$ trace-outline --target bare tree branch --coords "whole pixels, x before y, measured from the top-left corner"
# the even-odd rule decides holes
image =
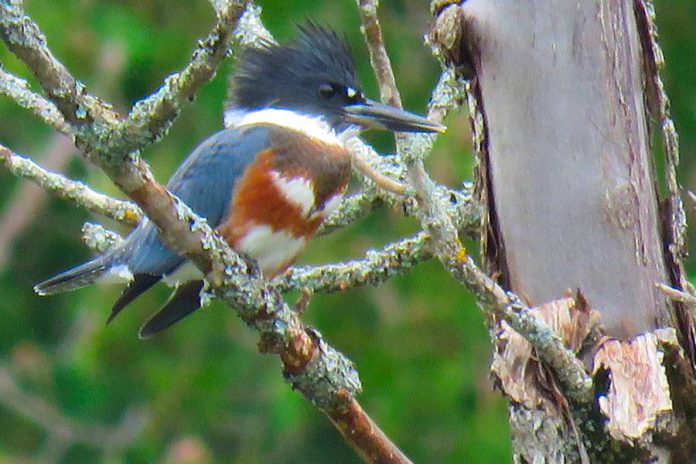
[[[534,316],[529,307],[521,302],[520,298],[511,292],[507,292],[481,270],[465,253],[462,262],[455,257],[450,258],[449,268],[452,275],[465,284],[468,289],[476,295],[483,309],[504,320],[533,346],[538,356],[554,370],[566,393],[570,399],[582,404],[588,403],[594,399],[594,388],[591,378],[573,352],[565,346],[562,339],[544,322]]]
[[[240,48],[257,47],[263,42],[275,43],[276,42],[270,32],[266,29],[261,20],[261,15],[262,9],[251,2],[248,2],[244,11],[238,22],[238,25],[234,33],[234,41]]]
[[[425,171],[422,161],[423,156],[432,151],[433,135],[410,134],[403,137],[407,142],[399,145],[399,150],[407,167],[408,177],[416,194],[421,222],[425,230],[431,233],[436,253],[447,269],[473,292],[485,308],[501,317],[526,338],[537,350],[542,358],[557,372],[561,381],[568,389],[569,396],[578,401],[587,402],[592,399],[592,381],[573,353],[564,346],[562,340],[546,325],[532,316],[527,309],[514,294],[507,293],[476,266],[459,240],[457,231],[440,198],[435,194],[436,186]],[[462,103],[464,92],[463,84],[457,82],[453,70],[445,70],[431,100],[428,118],[440,123],[448,111]],[[378,55],[383,47],[381,35],[365,33],[369,48]],[[383,72],[377,76],[387,80],[391,72]]]
[[[123,238],[118,234],[105,228],[100,225],[87,222],[82,226],[82,240],[90,249],[99,253],[104,253],[109,250],[114,248],[122,242]]]
[[[318,235],[322,235],[327,234],[335,230],[346,226],[365,216],[371,211],[384,202],[379,196],[375,194],[376,187],[370,190],[367,186],[364,186],[361,191],[350,196],[343,198],[337,210],[330,215],[319,228]]]
[[[60,172],[69,161],[75,151],[70,130],[62,115],[51,101],[31,91],[27,82],[0,69],[0,93],[10,97],[22,106],[40,117],[48,124],[58,131],[47,144],[46,153],[38,157],[45,170]],[[19,186],[8,202],[9,206],[0,222],[0,236],[4,239],[0,245],[0,269],[4,266],[13,241],[35,218],[46,202],[46,189],[37,184],[25,183]],[[99,71],[95,85],[102,89],[113,89],[114,80],[123,72],[124,61],[121,47],[112,41],[102,48],[99,59]],[[137,206],[129,206],[137,212]]]
[[[406,186],[403,184],[383,174],[379,171],[373,168],[363,157],[353,156],[353,167],[360,172],[377,186],[384,190],[397,195],[404,195],[406,192]]]
[[[217,68],[226,55],[228,42],[246,3],[229,0],[219,0],[214,3],[218,20],[208,37],[201,41],[188,66],[182,71],[168,77],[159,91],[135,105],[127,119],[123,120],[109,105],[88,94],[85,89],[54,56],[46,44],[46,40],[39,28],[22,10],[20,1],[0,3],[0,28],[4,42],[29,68],[36,77],[44,90],[73,128],[79,146],[91,149],[84,152],[91,158],[101,154],[103,162],[115,165],[128,156],[161,137],[177,115],[182,104],[191,101],[196,92],[215,75]],[[78,129],[87,125],[92,126],[90,130]]]
[[[676,289],[663,283],[656,283],[656,287],[666,296],[672,300],[694,307],[696,306],[696,296],[688,292]]]
[[[344,438],[366,462],[384,464],[408,464],[412,462],[400,450],[392,445],[389,439],[379,427],[374,423],[357,402],[346,394],[347,406],[334,410],[331,414],[331,420]]]
[[[408,176],[415,191],[421,214],[420,219],[424,229],[432,234],[435,253],[448,271],[475,294],[483,308],[506,321],[534,347],[541,359],[548,363],[557,374],[569,397],[578,402],[587,403],[593,399],[592,381],[573,352],[565,347],[561,338],[547,325],[533,316],[519,298],[510,292],[506,292],[474,263],[459,239],[456,228],[447,214],[441,200],[433,194],[435,185],[426,172],[422,160],[424,155],[432,150],[433,136],[414,135],[408,137],[409,143],[403,144],[401,152],[408,171]],[[447,74],[452,85],[460,86],[460,90],[440,93],[441,97],[450,102],[444,105],[438,103],[439,98],[433,98],[428,115],[433,121],[441,122],[450,104],[461,104],[460,96],[464,94],[465,83],[456,81],[453,69],[443,73],[443,80]]]
[[[435,189],[434,184],[425,171],[421,160],[418,154],[429,146],[430,142],[421,137],[418,142],[407,144],[415,150],[405,157],[411,181],[421,208],[421,224],[432,236],[435,253],[449,272],[475,294],[483,308],[506,321],[510,326],[527,339],[536,350],[539,357],[551,366],[557,374],[569,397],[581,403],[587,403],[593,399],[592,381],[573,352],[565,347],[561,338],[546,324],[533,316],[528,308],[512,293],[506,292],[475,264],[458,238],[457,230],[447,214],[442,202],[433,193]]]
[[[0,144],[0,163],[7,169],[15,175],[32,181],[58,197],[72,201],[77,205],[94,212],[127,224],[136,225],[140,219],[142,215],[139,209],[130,202],[114,199],[91,189],[81,182],[71,180],[57,173],[49,172],[28,158],[14,153]]]
[[[0,94],[9,97],[13,100],[20,106],[30,111],[39,117],[50,126],[62,133],[70,135],[70,130],[62,114],[51,101],[31,91],[28,83],[24,80],[11,74],[0,68]]]
[[[432,254],[429,249],[429,236],[422,232],[413,237],[404,239],[389,245],[378,251],[369,251],[364,259],[335,264],[301,268],[293,267],[273,282],[278,290],[283,292],[299,288],[307,288],[315,292],[330,292],[343,291],[350,288],[377,284],[385,281],[392,277],[406,272],[417,265],[432,258]]]
[[[409,271],[412,267],[433,257],[429,234],[421,232],[415,236],[390,244],[378,251],[368,251],[365,259],[313,267],[290,268],[287,273],[277,278],[274,282],[279,290],[284,292],[291,289],[308,288],[315,292],[329,292],[342,291],[355,287],[380,284],[393,276]],[[479,206],[471,199],[470,184],[464,188],[467,193],[462,193],[440,187],[436,189],[434,195],[447,205],[447,215],[453,219],[460,233],[477,238],[479,231],[480,215]],[[359,203],[355,208],[355,214],[351,209],[351,203],[365,200],[368,195],[355,195],[347,200],[342,211],[353,220],[352,214],[358,215],[366,211]],[[412,208],[407,213],[415,213]],[[339,222],[338,227],[344,225]],[[338,215],[337,220],[342,220]]]
[[[357,0],[357,3],[361,18],[362,24],[362,31],[365,36],[370,56],[370,60],[378,82],[379,83],[380,95],[382,102],[399,108],[403,107],[392,69],[390,60],[384,45],[381,28],[377,14],[378,0]]]
[[[423,167],[422,154],[431,149],[432,138],[412,136],[404,157],[412,184],[421,209],[421,222],[424,228],[432,234],[435,252],[450,273],[476,295],[483,308],[506,321],[514,329],[529,341],[541,359],[554,369],[570,398],[581,403],[587,403],[593,399],[592,381],[573,352],[565,347],[561,338],[546,324],[534,317],[527,306],[521,303],[520,299],[510,292],[506,292],[477,266],[468,254],[458,238],[457,231],[441,202],[433,193],[434,185]],[[442,117],[442,111],[434,107],[428,116],[437,121]]]
[[[144,143],[151,143],[164,135],[183,105],[193,100],[200,88],[214,77],[221,62],[227,56],[229,42],[248,1],[222,0],[212,1],[217,17],[217,22],[206,38],[198,42],[198,46],[185,69],[166,78],[162,87],[152,95],[136,104],[123,124],[124,145],[121,149],[124,154],[142,147]]]
[[[55,57],[46,45],[46,39],[36,24],[23,12],[21,0],[10,1],[4,1],[0,3],[0,27],[3,39],[12,52],[20,58],[29,68],[36,77],[41,86],[69,123],[79,127],[97,120],[115,120],[115,113],[100,101],[86,93],[84,88]],[[111,117],[105,119],[106,114]]]
[[[423,167],[423,156],[431,152],[435,135],[404,135],[404,143],[399,144],[399,151],[407,168],[408,177],[419,206],[419,216],[423,227],[432,237],[435,252],[447,269],[476,295],[484,307],[505,320],[534,346],[541,358],[554,368],[571,398],[585,403],[592,399],[592,382],[582,366],[573,353],[564,346],[562,340],[547,325],[533,317],[517,297],[506,292],[476,266],[459,240],[457,229],[450,218],[442,201],[435,194],[436,186]],[[444,73],[434,94],[428,116],[432,121],[441,122],[448,110],[462,102],[463,86],[455,81],[453,70]],[[373,19],[377,26],[371,35],[366,32],[365,37],[372,54],[379,55],[384,48],[377,22]],[[366,2],[370,8],[360,12],[364,15],[374,15],[376,6],[371,2]],[[388,82],[393,72],[382,72],[377,77]],[[448,86],[461,90],[445,91]]]

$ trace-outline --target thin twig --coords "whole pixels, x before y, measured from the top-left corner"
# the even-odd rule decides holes
[[[62,115],[52,102],[31,91],[27,82],[0,69],[0,93],[13,99],[20,105],[42,118],[45,122],[57,130],[47,145],[46,153],[38,158],[42,166],[48,171],[61,172],[74,153],[75,149],[70,130]],[[47,199],[47,190],[33,183],[22,183],[12,195],[5,213],[0,222],[0,235],[3,239],[0,245],[0,269],[5,265],[13,241],[39,214]],[[112,88],[116,78],[121,75],[125,63],[121,46],[111,41],[102,48],[98,61],[100,71],[96,77],[95,86],[103,90]]]
[[[475,264],[458,238],[457,229],[448,215],[441,199],[433,194],[435,186],[425,170],[422,161],[422,153],[431,149],[432,141],[425,137],[412,137],[404,152],[404,160],[408,167],[408,172],[421,212],[421,224],[432,235],[435,252],[448,271],[476,295],[483,308],[506,321],[515,330],[528,340],[535,349],[540,358],[544,361],[555,371],[569,398],[581,403],[590,402],[593,398],[592,380],[572,351],[566,348],[561,338],[546,324],[534,317],[526,305],[512,293],[506,292]],[[440,106],[434,107],[439,109],[431,111],[430,115],[436,120],[445,115]]]
[[[266,29],[261,20],[261,15],[262,9],[251,2],[248,2],[245,9],[234,32],[234,44],[242,49],[250,47],[258,47],[264,43],[276,43],[271,33]]]
[[[118,200],[97,192],[91,189],[81,182],[71,180],[60,174],[54,173],[46,170],[28,158],[14,153],[0,144],[0,163],[7,169],[15,175],[32,181],[60,198],[69,200],[86,209],[127,224],[134,225],[138,223],[142,215],[139,209],[132,202]]]
[[[330,292],[343,291],[350,288],[377,284],[385,281],[394,276],[407,272],[415,266],[432,258],[432,254],[428,247],[429,237],[426,233],[422,232],[415,236],[390,244],[378,251],[369,251],[364,259],[334,264],[330,264],[312,267],[293,267],[283,275],[274,280],[274,286],[280,291],[286,292],[292,289],[306,288],[316,292]]]
[[[37,94],[31,90],[29,85],[25,80],[11,74],[0,68],[0,94],[9,97],[13,100],[20,106],[30,111],[39,117],[50,126],[62,133],[70,135],[70,130],[62,114],[52,102]]]
[[[361,204],[365,211],[355,217],[360,217],[366,214],[379,204],[383,202],[408,212],[415,204],[410,195],[406,195],[408,187],[401,182],[405,177],[405,171],[397,155],[381,155],[355,135],[346,142],[353,161],[354,171],[358,174],[362,184],[360,194],[363,198],[359,202],[357,195],[353,204]],[[375,172],[380,173],[382,177],[393,183],[393,188],[381,188],[378,184],[381,179],[374,179],[369,175]],[[347,223],[345,218],[343,223]],[[364,166],[361,170],[360,166]]]
[[[422,203],[425,217],[424,224],[431,225],[434,241],[439,244],[436,252],[450,273],[474,293],[485,310],[493,313],[505,321],[534,347],[539,357],[555,371],[569,398],[579,403],[589,403],[593,398],[593,384],[584,367],[571,350],[567,349],[562,340],[547,324],[535,317],[516,295],[503,289],[476,265],[458,239],[447,215],[438,214],[442,209],[442,200],[433,203],[434,196],[428,194],[430,180],[422,165],[422,150],[432,150],[432,140],[421,139],[422,147],[417,147],[410,162],[409,172],[411,179],[417,179],[415,183],[424,187],[420,195],[427,200]],[[466,91],[466,82],[460,81],[453,69],[445,69],[430,102],[429,117],[434,121],[441,122],[449,110],[462,105]],[[434,217],[438,217],[435,221],[429,221]]]
[[[667,297],[674,301],[675,301],[689,305],[696,306],[696,296],[692,294],[672,287],[663,283],[656,283],[656,288]]]
[[[121,150],[124,155],[136,149],[142,148],[143,144],[155,141],[164,135],[184,104],[191,102],[201,87],[213,78],[222,60],[227,56],[229,42],[248,1],[212,0],[217,16],[217,22],[206,38],[199,41],[188,65],[181,71],[168,76],[158,91],[134,105],[127,118],[121,125],[125,143]]]
[[[29,18],[22,8],[22,0],[0,2],[0,33],[8,48],[24,62],[34,75],[49,98],[63,115],[67,122],[77,128],[92,124],[96,121],[115,123],[120,117],[109,106],[86,92],[83,84],[78,81],[72,76],[64,65],[58,61],[46,44],[46,39],[36,23]]]
[[[355,399],[351,399],[348,395],[345,395],[347,402],[345,407],[335,409],[330,415],[332,422],[345,439],[366,462],[384,464],[411,464],[410,459],[400,450],[392,445],[388,437],[384,433],[365,412]]]
[[[570,399],[582,404],[590,403],[594,397],[594,390],[592,380],[573,351],[567,348],[561,338],[545,322],[534,316],[533,311],[511,292],[507,292],[481,270],[465,252],[463,258],[451,257],[447,267],[451,274],[466,286],[475,295],[484,310],[504,320],[533,346],[538,356],[554,370],[566,393]]]
[[[380,25],[377,14],[377,6],[378,2],[375,0],[357,0],[357,3],[361,18],[362,24],[362,30],[366,40],[372,66],[379,84],[380,94],[382,102],[398,108],[402,108],[402,103],[395,79],[390,60],[385,48]]]
[[[118,246],[123,240],[121,236],[115,232],[107,229],[100,225],[87,222],[82,226],[82,241],[92,250],[102,254]]]
[[[375,193],[376,188],[370,189],[364,186],[361,191],[343,199],[336,211],[331,214],[322,224],[317,233],[323,235],[347,226],[365,216],[383,202],[380,196]]]
[[[350,288],[381,283],[396,275],[409,271],[412,267],[433,257],[429,235],[423,231],[414,236],[392,243],[377,251],[369,251],[364,259],[312,267],[294,267],[274,281],[276,288],[284,292],[292,289],[307,288],[315,292],[326,292],[343,291]],[[480,213],[478,205],[471,200],[471,186],[467,184],[464,188],[466,194],[438,187],[433,195],[442,203],[447,205],[447,215],[452,218],[459,232],[474,238],[479,236]],[[348,199],[348,205],[341,209],[347,214],[351,214],[351,202],[364,200],[366,196],[356,195]],[[355,208],[357,215],[365,210],[358,204]]]
[[[696,194],[692,191],[689,190],[685,193],[687,193],[687,196],[691,203],[692,208],[693,207],[696,207]]]
[[[370,285],[377,285],[395,276],[405,274],[419,264],[432,259],[433,255],[429,248],[429,236],[423,231],[412,237],[405,238],[385,246],[381,250],[369,250],[363,259],[315,266],[292,267],[285,273],[270,282],[275,290],[285,293],[292,290],[305,289],[317,293],[330,293]],[[121,236],[97,224],[85,223],[82,230],[82,240],[90,249],[102,253],[118,245],[122,240]]]

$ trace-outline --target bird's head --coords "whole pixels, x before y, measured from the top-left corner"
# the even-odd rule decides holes
[[[267,108],[285,109],[316,117],[320,117],[337,130],[345,129],[351,126],[413,132],[443,132],[445,127],[415,114],[394,108],[366,98],[356,77],[355,66],[349,46],[334,32],[311,22],[299,27],[299,37],[284,46],[266,42],[257,48],[249,48],[240,56],[232,82],[231,103],[232,109],[249,111]]]

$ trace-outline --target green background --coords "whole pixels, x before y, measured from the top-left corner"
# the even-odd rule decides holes
[[[51,197],[13,243],[0,236],[0,246],[9,247],[9,260],[0,271],[0,368],[10,371],[24,393],[37,397],[79,424],[116,426],[128,410],[145,418],[145,428],[127,448],[116,451],[80,444],[64,448],[42,427],[8,407],[0,376],[0,462],[25,462],[30,459],[76,463],[112,462],[355,463],[360,461],[323,416],[283,382],[278,359],[257,354],[256,336],[219,302],[151,341],[138,341],[139,326],[167,296],[167,289],[159,287],[144,296],[107,328],[104,323],[120,288],[100,286],[50,298],[39,298],[30,291],[33,284],[91,256],[79,240],[81,224],[90,219],[125,233],[125,228]],[[493,388],[488,372],[491,349],[483,319],[472,298],[433,261],[377,287],[316,296],[303,318],[356,363],[364,388],[360,403],[415,462],[452,462],[501,463],[511,460],[505,401]],[[197,39],[205,37],[214,17],[205,0],[25,0],[27,10],[44,31],[55,54],[95,94],[111,102],[121,111],[158,88],[164,77],[186,65]],[[693,190],[696,171],[696,8],[693,0],[658,0],[658,18],[667,67],[664,74],[682,144],[681,182]],[[440,68],[420,39],[432,22],[426,1],[382,0],[380,12],[387,45],[406,107],[422,113]],[[162,182],[198,142],[219,128],[227,76],[234,64],[229,60],[191,106],[186,107],[164,140],[143,153]],[[353,1],[279,1],[262,1],[264,22],[281,42],[294,36],[295,25],[310,17],[346,33],[354,52],[364,87],[369,96],[378,97],[359,30],[359,18]],[[382,207],[349,228],[314,241],[300,263],[321,263],[363,256],[365,251],[417,230],[416,222]],[[464,112],[448,117],[449,132],[439,140],[427,166],[436,180],[455,187],[472,176],[468,118]],[[50,129],[6,98],[0,98],[0,143],[37,159],[54,143]],[[98,190],[119,195],[103,174],[74,155],[64,171],[72,177],[83,179]],[[0,222],[11,205],[24,201],[17,195],[21,182],[0,171]],[[5,69],[28,78],[27,70],[1,46],[0,61]],[[367,137],[382,152],[393,150],[390,136],[371,134]]]

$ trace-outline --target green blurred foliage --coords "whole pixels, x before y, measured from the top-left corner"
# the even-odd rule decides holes
[[[108,452],[85,445],[72,446],[62,454],[44,429],[0,403],[0,462],[60,456],[63,463],[151,463],[360,462],[327,420],[283,382],[278,359],[257,354],[256,336],[219,302],[164,334],[146,342],[137,340],[137,328],[168,295],[165,287],[146,294],[108,328],[103,323],[120,289],[100,286],[50,298],[39,298],[30,291],[33,284],[90,256],[78,238],[84,220],[95,220],[125,232],[121,226],[95,217],[64,202],[51,198],[21,235],[10,244],[10,263],[0,270],[0,365],[10,368],[25,391],[55,406],[65,416],[85,424],[117,425],[127,410],[139,410],[149,419],[143,433],[122,452]],[[357,364],[365,390],[359,400],[380,425],[417,462],[458,462],[499,463],[511,460],[505,404],[489,380],[490,345],[481,315],[471,297],[435,263],[428,263],[379,287],[315,296],[304,318]],[[207,1],[174,0],[25,0],[26,8],[43,29],[54,52],[91,91],[124,111],[134,102],[156,90],[165,76],[185,65],[198,39],[205,35],[214,18]],[[693,189],[695,181],[696,119],[696,5],[692,0],[660,0],[657,7],[667,64],[665,74],[682,143],[682,183]],[[426,2],[411,0],[382,0],[380,12],[388,46],[406,107],[422,113],[440,69],[421,42],[431,20]],[[227,77],[234,64],[228,62],[177,120],[166,138],[143,153],[162,182],[199,141],[219,128]],[[281,42],[293,36],[295,25],[309,16],[346,33],[360,67],[359,73],[369,96],[377,95],[353,2],[291,1],[263,1],[265,23]],[[417,223],[383,207],[348,229],[315,240],[301,262],[320,263],[353,257],[417,230]],[[454,114],[447,121],[452,130],[440,139],[427,166],[438,181],[454,186],[471,177],[472,164],[466,114]],[[53,142],[49,128],[7,99],[0,99],[0,142],[38,160]],[[64,171],[110,194],[119,195],[104,175],[75,156]],[[17,201],[19,181],[0,171],[0,217]],[[0,46],[1,66],[32,81],[23,65]],[[391,137],[368,134],[380,151],[393,150]]]

